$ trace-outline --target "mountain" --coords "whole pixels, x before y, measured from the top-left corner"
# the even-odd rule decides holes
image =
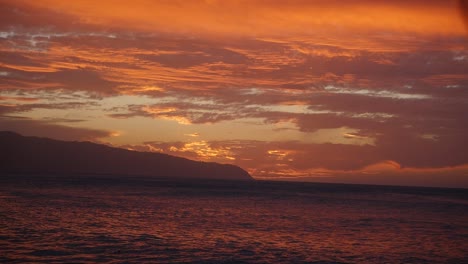
[[[252,180],[251,176],[245,171],[237,166],[207,162],[200,162],[159,153],[143,152],[132,151],[89,142],[74,142],[62,141],[44,138],[22,136],[13,132],[0,131],[0,173],[43,173],[66,174],[98,174],[133,175],[180,178],[198,178],[240,180]]]

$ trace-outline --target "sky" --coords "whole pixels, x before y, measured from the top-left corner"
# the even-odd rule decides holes
[[[161,152],[196,160],[235,164],[245,169],[256,179],[459,187],[468,187],[468,34],[467,3],[463,1],[399,0],[388,1],[230,0],[150,0],[116,1],[0,0],[0,130],[16,131],[24,135],[68,140],[91,141],[131,150]]]

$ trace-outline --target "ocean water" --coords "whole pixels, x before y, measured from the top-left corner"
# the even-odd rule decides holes
[[[116,178],[100,176],[14,176],[2,175],[0,179],[0,263],[265,263],[468,263],[468,190],[352,185],[275,182],[184,181],[125,177]]]

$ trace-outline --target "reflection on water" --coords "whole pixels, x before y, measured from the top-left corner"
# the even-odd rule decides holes
[[[468,195],[462,190],[290,183],[258,182],[189,181],[185,182],[141,179],[121,179],[76,177],[60,178],[49,176],[1,176],[0,181],[0,262],[37,262],[52,263],[56,262],[159,263],[468,263],[467,247],[468,237]]]

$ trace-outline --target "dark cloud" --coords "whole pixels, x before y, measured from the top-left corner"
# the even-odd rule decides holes
[[[295,141],[273,142],[253,141],[246,140],[244,141],[219,141],[187,143],[179,142],[147,142],[139,149],[154,150],[158,150],[170,154],[184,156],[190,158],[204,159],[225,162],[234,163],[250,170],[255,170],[258,177],[261,173],[260,170],[269,171],[272,176],[279,171],[286,169],[290,169],[296,172],[301,172],[317,168],[335,170],[347,170],[360,169],[368,165],[376,163],[384,159],[380,155],[376,155],[375,147],[370,145],[365,145],[361,146],[340,144],[307,144]],[[206,150],[210,153],[205,156]],[[358,158],[352,159],[353,156]]]
[[[13,106],[7,105],[1,105],[0,103],[0,115],[3,115],[13,112],[12,110]]]
[[[0,120],[0,126],[3,131],[13,131],[26,136],[35,136],[44,137],[62,140],[72,141],[76,140],[97,141],[112,135],[112,132],[102,130],[85,128],[71,127],[55,124],[52,122],[27,119],[21,119],[10,117],[11,118],[1,117]]]
[[[48,72],[47,69],[34,71],[25,70],[9,69],[7,67],[8,75],[2,78],[2,82],[0,84],[0,88],[6,90],[16,90],[19,88],[26,90],[35,90],[37,91],[46,89],[51,90],[67,90],[71,92],[78,91],[85,91],[96,94],[116,95],[118,86],[122,84],[122,82],[106,80],[99,71],[84,68],[70,69],[66,69]],[[25,66],[24,69],[29,66]]]
[[[273,177],[309,177],[324,171],[331,176],[336,175],[343,183],[342,177],[351,175],[350,180],[354,179],[352,174],[365,175],[369,173],[376,175],[372,182],[382,184],[395,184],[403,179],[398,177],[394,181],[389,175],[389,171],[397,176],[401,173],[410,177],[413,173],[421,176],[425,173],[429,181],[436,181],[441,179],[437,172],[437,168],[446,168],[445,176],[452,167],[463,167],[468,161],[463,155],[462,148],[454,149],[443,142],[434,144],[424,151],[428,144],[422,143],[422,139],[415,138],[411,140],[394,137],[385,143],[379,142],[374,146],[370,145],[322,144],[306,144],[296,141],[268,142],[247,140],[239,141],[160,142],[146,142],[142,145],[125,147],[143,151],[156,151],[196,159],[233,163],[247,169],[255,176],[260,177],[264,176]],[[406,181],[417,184],[421,178]],[[449,158],[454,156],[452,151],[456,151],[455,158]],[[364,176],[362,183],[368,182]],[[430,164],[434,160],[439,162]],[[463,173],[463,169],[456,173]],[[430,175],[431,171],[437,175]],[[395,144],[400,139],[401,143]],[[394,161],[389,162],[389,158]]]
[[[46,79],[52,82],[59,82],[59,88],[82,91],[94,91],[100,93],[114,93],[114,89],[118,86],[119,83],[106,80],[100,74],[94,70],[88,69],[78,69],[74,70],[64,70],[56,72],[51,73],[46,75]]]
[[[3,63],[15,65],[20,66],[33,66],[42,67],[47,65],[46,62],[41,62],[41,60],[36,57],[32,57],[26,53],[23,53],[15,51],[0,51],[1,60]]]
[[[66,14],[52,8],[33,6],[21,1],[0,1],[0,30],[20,32],[28,32],[32,29],[46,32],[50,30],[66,31],[89,30],[96,29],[96,27],[84,22],[80,18],[70,14]]]
[[[463,19],[468,33],[468,1],[464,0],[459,0],[459,5],[460,13]]]
[[[376,171],[371,173],[358,171],[347,173],[334,172],[327,175],[320,175],[320,174],[302,177],[288,177],[287,180],[294,181],[294,180],[305,181],[331,183],[369,184],[385,185],[414,186],[441,187],[458,188],[468,188],[468,174],[466,174],[466,167],[457,167],[453,168],[418,170],[409,169],[407,170],[398,170]]]
[[[26,112],[33,111],[37,109],[51,109],[58,110],[56,109],[65,110],[63,109],[72,110],[82,110],[93,106],[97,106],[98,104],[94,102],[69,102],[65,103],[31,103],[27,104],[7,105],[0,105],[0,119],[2,115],[16,113],[21,113]]]
[[[222,121],[232,120],[246,117],[250,117],[254,115],[255,109],[249,108],[245,108],[241,105],[223,105],[219,103],[197,103],[194,101],[193,103],[189,102],[175,102],[146,105],[130,105],[125,109],[119,109],[123,113],[117,113],[109,114],[110,117],[119,118],[128,118],[140,116],[156,118],[160,117],[173,118],[182,117],[195,124],[214,123]],[[112,109],[109,111],[113,111],[116,109]]]
[[[402,167],[425,168],[447,167],[463,165],[468,163],[468,159],[465,153],[468,142],[466,135],[467,130],[463,131],[447,131],[434,135],[428,135],[425,138],[422,134],[408,132],[403,130],[388,132],[377,138],[376,143],[379,152],[388,159],[398,162]]]
[[[230,64],[244,64],[249,63],[247,59],[244,55],[234,52],[228,50],[218,49],[205,49],[202,51],[197,51],[196,49],[191,51],[191,53],[167,54],[162,54],[154,55],[148,54],[138,55],[137,58],[149,61],[158,63],[167,67],[176,68],[186,68],[198,65],[210,63],[215,63],[220,62]]]

